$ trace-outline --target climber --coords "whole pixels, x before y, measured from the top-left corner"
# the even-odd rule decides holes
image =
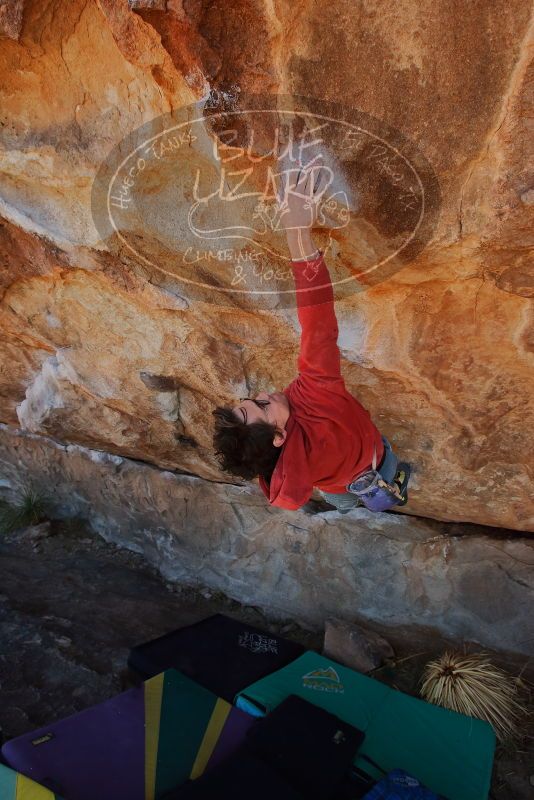
[[[261,392],[252,398],[242,398],[235,407],[219,406],[212,412],[215,418],[214,449],[225,471],[249,480],[258,477],[260,487],[272,505],[291,510],[299,509],[309,500],[315,486],[326,501],[344,514],[360,504],[373,511],[383,511],[393,506],[406,504],[410,465],[398,461],[389,442],[374,425],[367,410],[347,390],[341,373],[337,323],[331,279],[321,250],[314,248],[311,230],[317,219],[318,208],[325,181],[320,169],[317,179],[314,168],[288,170],[284,188],[279,197],[295,283],[301,335],[297,377],[282,391]]]

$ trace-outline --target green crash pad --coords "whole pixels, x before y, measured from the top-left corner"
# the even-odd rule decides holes
[[[189,778],[195,780],[209,767],[232,752],[243,740],[252,721],[251,717],[217,696],[179,671],[172,668],[143,682],[145,712],[144,719],[145,765],[145,800],[151,800],[165,794]]]
[[[259,714],[269,713],[290,694],[295,694],[327,710],[365,732],[365,740],[354,763],[378,779],[381,773],[373,770],[362,756],[368,756],[387,772],[399,768],[411,773],[430,789],[452,800],[488,800],[496,736],[488,723],[447,710],[410,696],[313,652],[309,651],[284,668],[242,690],[234,700],[238,708]]]

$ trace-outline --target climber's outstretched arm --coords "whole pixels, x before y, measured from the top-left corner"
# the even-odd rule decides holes
[[[299,321],[301,325],[301,338],[298,364],[299,376],[304,379],[341,381],[340,354],[337,344],[338,330],[331,279],[322,252],[315,247],[310,227],[317,221],[318,206],[322,191],[321,176],[303,170],[296,174],[296,179],[288,178],[287,185],[286,210],[281,219],[286,228],[286,234],[294,280]]]
[[[286,233],[287,241],[292,261],[311,259],[315,258],[318,253],[318,249],[314,245],[310,228],[294,229],[296,228],[287,228]]]

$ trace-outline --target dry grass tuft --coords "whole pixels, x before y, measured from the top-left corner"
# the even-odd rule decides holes
[[[428,663],[423,674],[420,694],[427,701],[466,715],[485,720],[491,724],[498,738],[501,742],[518,734],[518,723],[527,712],[518,699],[519,681],[492,664],[485,653],[468,655],[451,652],[446,652],[440,657]]]

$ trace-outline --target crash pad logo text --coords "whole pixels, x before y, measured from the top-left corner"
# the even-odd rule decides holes
[[[278,654],[277,640],[265,636],[260,634],[245,632],[239,636],[239,645],[249,650],[254,653],[271,653]]]
[[[54,738],[54,734],[52,733],[48,733],[46,734],[41,736],[41,737],[31,740],[32,745],[36,746],[47,742]]]
[[[332,666],[325,669],[316,669],[303,676],[303,686],[315,690],[333,693],[344,693],[345,689],[336,671]]]

